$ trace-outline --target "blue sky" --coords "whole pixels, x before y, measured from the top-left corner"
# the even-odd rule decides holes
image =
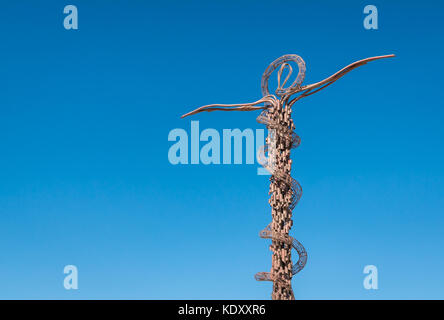
[[[295,211],[292,233],[308,250],[308,264],[292,281],[296,299],[443,299],[444,149],[442,72],[443,4],[437,1],[256,1],[87,1],[63,2],[57,1],[2,1],[0,13],[1,60],[0,99],[0,299],[270,299],[271,283],[255,282],[254,273],[270,269],[271,257],[267,242],[257,235],[272,218],[267,201],[268,178],[256,174],[257,165],[171,165],[168,160],[168,133],[174,128],[190,129],[190,120],[200,120],[200,128],[264,128],[254,120],[259,112],[201,114],[192,118],[180,119],[180,115],[204,104],[249,102],[261,98],[260,77],[269,63],[285,53],[299,54],[307,64],[305,84],[317,82],[352,62],[366,57],[394,53],[395,59],[372,62],[353,71],[328,88],[295,104],[293,117],[302,145],[293,152],[293,174],[305,191]],[[379,273],[379,290],[370,291],[362,287],[364,265],[377,265]],[[78,6],[79,30],[63,29],[63,7],[69,3]],[[363,29],[363,7],[369,3],[378,6],[379,30]],[[63,289],[63,267],[72,264],[79,269],[79,290]]]

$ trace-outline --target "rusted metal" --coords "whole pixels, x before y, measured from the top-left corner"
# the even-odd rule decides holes
[[[307,252],[301,243],[289,235],[293,223],[292,216],[292,211],[299,201],[302,195],[302,189],[299,183],[291,177],[292,160],[290,158],[290,150],[300,145],[300,138],[294,131],[295,127],[292,118],[292,105],[300,99],[320,91],[328,86],[350,71],[371,61],[385,58],[394,57],[394,55],[372,57],[355,62],[340,70],[331,76],[319,82],[305,86],[301,86],[305,76],[305,63],[299,55],[291,54],[282,56],[270,64],[263,74],[261,85],[263,98],[253,103],[237,104],[216,104],[203,106],[182,116],[182,118],[202,112],[223,111],[246,111],[263,110],[256,120],[260,123],[266,125],[269,133],[266,139],[266,144],[262,149],[259,156],[259,162],[271,173],[269,191],[270,197],[269,202],[272,209],[272,222],[264,229],[259,234],[261,238],[271,239],[272,265],[270,272],[260,272],[255,275],[255,279],[259,281],[273,281],[272,300],[293,300],[294,296],[291,284],[291,280],[294,275],[303,269],[307,261]],[[268,81],[271,75],[277,69],[277,88],[274,95],[269,92]],[[297,77],[290,86],[284,87],[292,74],[293,68],[290,63],[295,63],[299,69]],[[296,263],[292,266],[291,252],[292,248],[296,250],[299,258]],[[281,78],[286,71],[286,78]],[[292,99],[292,95],[298,95]]]

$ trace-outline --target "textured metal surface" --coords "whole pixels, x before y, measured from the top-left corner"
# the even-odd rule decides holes
[[[291,177],[292,160],[290,158],[290,150],[299,146],[301,140],[294,130],[294,126],[292,118],[292,106],[298,100],[322,90],[350,71],[371,61],[384,58],[395,57],[390,55],[367,58],[353,63],[320,82],[305,86],[301,86],[305,76],[305,62],[297,55],[292,54],[282,56],[270,64],[263,74],[261,83],[263,98],[253,103],[237,104],[216,104],[203,106],[182,116],[185,117],[202,112],[223,111],[246,111],[263,110],[256,120],[260,123],[266,125],[269,133],[266,139],[266,144],[261,150],[258,160],[270,173],[269,203],[272,210],[272,222],[260,232],[260,238],[271,239],[272,263],[270,272],[260,272],[255,275],[255,279],[259,281],[273,281],[272,300],[289,300],[294,298],[291,282],[292,277],[303,269],[307,261],[307,254],[301,243],[289,235],[290,230],[293,224],[292,211],[299,201],[302,194],[302,189],[298,182]],[[277,87],[274,95],[269,93],[269,78],[277,69]],[[298,66],[298,74],[291,85],[285,87],[293,72],[292,62]],[[295,249],[298,255],[298,260],[293,266],[291,256],[291,249]],[[298,95],[291,99],[294,94]]]

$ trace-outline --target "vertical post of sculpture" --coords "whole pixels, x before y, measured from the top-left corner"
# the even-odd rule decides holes
[[[270,272],[258,272],[255,276],[257,281],[273,281],[272,300],[293,300],[294,296],[291,284],[292,277],[304,268],[307,260],[307,254],[301,243],[289,235],[293,223],[292,216],[292,211],[302,195],[302,189],[298,182],[291,177],[292,161],[290,157],[291,149],[297,147],[300,143],[300,137],[293,132],[295,128],[292,118],[292,105],[300,99],[316,93],[325,88],[350,71],[371,61],[385,58],[394,57],[394,55],[377,56],[357,61],[340,70],[326,79],[310,85],[302,86],[305,75],[305,63],[300,56],[291,54],[282,56],[270,64],[263,74],[261,83],[263,98],[253,103],[237,104],[216,104],[203,106],[182,116],[182,118],[201,112],[222,111],[246,111],[263,110],[257,119],[258,122],[266,125],[269,133],[264,147],[261,154],[264,158],[267,152],[269,162],[260,161],[265,168],[271,173],[269,192],[270,196],[269,201],[272,213],[272,222],[260,232],[260,237],[273,240],[270,247],[272,254],[272,264]],[[278,86],[274,95],[269,93],[268,84],[269,77],[279,67],[277,74]],[[299,71],[297,77],[289,87],[284,87],[293,72],[289,61],[297,64]],[[293,266],[291,255],[292,247],[298,253],[299,259]],[[281,77],[285,69],[289,72],[281,84]],[[296,93],[297,97],[291,98]]]
[[[273,280],[272,300],[287,300],[294,299],[291,283],[292,275],[291,245],[276,239],[272,239],[271,252],[272,250],[272,268],[271,272]],[[278,179],[273,175],[270,180],[270,201],[272,212],[272,224],[271,226],[272,234],[288,236],[292,225],[292,212],[290,208],[292,192],[291,188],[283,181]],[[284,139],[281,135],[276,135],[276,145],[274,154],[275,168],[275,172],[282,172],[283,176],[291,176],[291,162],[290,155],[291,147],[288,139]],[[272,121],[278,123],[287,128],[294,129],[293,122],[291,118],[291,107],[285,105],[284,107],[273,108],[270,113]]]
[[[301,197],[302,190],[299,184],[291,176],[292,161],[291,157],[291,149],[299,145],[301,139],[293,132],[295,128],[292,118],[292,105],[288,102],[292,92],[300,87],[305,75],[305,63],[298,55],[285,55],[272,63],[265,71],[262,78],[262,92],[264,96],[269,96],[268,80],[271,74],[278,68],[277,78],[278,82],[276,93],[279,99],[275,98],[268,109],[264,110],[258,118],[258,122],[265,124],[270,133],[267,139],[267,146],[268,156],[272,158],[272,165],[264,165],[271,172],[270,185],[270,203],[272,214],[272,223],[260,233],[261,238],[271,238],[272,264],[270,272],[258,272],[255,277],[258,281],[273,281],[272,300],[290,300],[294,299],[291,283],[292,276],[298,272],[305,266],[307,255],[303,246],[289,235],[292,224],[292,210]],[[293,70],[289,62],[297,62],[298,75],[291,86],[284,88]],[[299,257],[298,263],[293,267],[291,256],[291,248],[297,249]],[[287,70],[287,76],[281,84],[283,72]],[[273,139],[274,147],[270,144]]]

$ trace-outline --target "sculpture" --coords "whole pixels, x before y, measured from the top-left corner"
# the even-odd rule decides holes
[[[307,260],[307,254],[302,244],[288,234],[293,224],[292,217],[292,211],[302,196],[302,189],[298,182],[291,177],[291,167],[290,150],[300,145],[300,137],[292,131],[295,129],[292,118],[292,106],[298,100],[313,94],[327,87],[350,71],[371,61],[385,58],[394,57],[394,55],[388,55],[372,57],[357,61],[340,70],[326,79],[310,85],[302,86],[305,75],[305,63],[299,55],[292,54],[282,56],[269,65],[263,75],[261,84],[263,97],[256,102],[241,104],[214,104],[201,107],[182,116],[182,118],[202,112],[223,111],[246,111],[263,110],[257,119],[258,122],[266,125],[269,132],[265,146],[261,151],[260,162],[271,173],[269,193],[270,197],[269,202],[272,209],[272,221],[265,229],[260,232],[260,237],[271,239],[272,265],[270,272],[260,272],[255,275],[257,281],[273,281],[272,300],[295,300],[291,284],[292,276],[304,268]],[[277,88],[274,95],[269,93],[268,82],[270,75],[277,69]],[[284,88],[292,73],[292,68],[290,62],[296,63],[299,70],[297,77],[290,86]],[[292,247],[298,252],[299,260],[292,266],[291,253]],[[288,71],[285,80],[281,81],[284,71]],[[268,159],[264,160],[266,154]]]

